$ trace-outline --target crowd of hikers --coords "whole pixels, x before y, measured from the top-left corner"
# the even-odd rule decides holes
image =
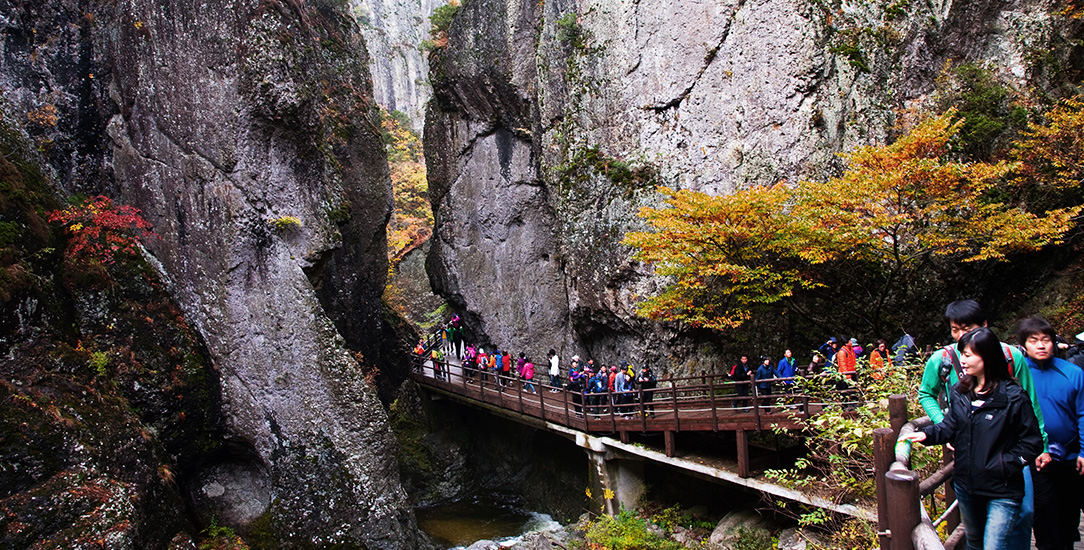
[[[582,360],[577,354],[571,357],[566,380],[562,375],[561,360],[556,351],[552,349],[547,352],[545,368],[548,375],[548,391],[552,393],[568,390],[576,413],[594,415],[609,414],[611,406],[615,415],[629,416],[640,413],[641,409],[636,404],[643,403],[643,414],[655,417],[653,401],[657,380],[650,366],[642,365],[638,370],[626,361],[609,365],[597,365],[594,359]],[[501,391],[520,382],[525,392],[535,393],[539,391],[534,383],[536,367],[532,358],[525,353],[516,354],[495,346],[488,349],[465,342],[461,318],[455,316],[442,326],[436,342],[427,347],[426,342],[420,341],[414,351],[417,355],[431,358],[436,378],[447,378],[447,356],[454,355],[461,363],[466,383],[492,383]]]
[[[1014,345],[1000,340],[988,327],[982,306],[972,300],[959,300],[946,306],[945,317],[953,343],[931,353],[925,361],[918,390],[919,402],[933,423],[927,428],[900,437],[905,441],[952,445],[955,450],[954,485],[969,550],[1024,550],[1031,547],[1032,533],[1037,550],[1070,550],[1080,538],[1079,522],[1084,505],[1084,456],[1081,452],[1084,430],[1084,343],[1069,344],[1042,318],[1032,317],[1019,322]],[[745,354],[727,371],[737,393],[735,407],[745,406],[755,396],[792,393],[797,378],[830,375],[840,390],[858,385],[859,360],[869,361],[868,377],[882,380],[889,368],[918,353],[914,340],[907,334],[891,346],[879,339],[866,351],[855,338],[829,337],[806,363],[799,365],[788,349],[777,362],[763,355],[755,366]],[[653,414],[652,396],[658,384],[650,366],[637,368],[625,361],[607,366],[572,355],[567,380],[563,379],[559,355],[552,349],[546,355],[550,392],[569,390],[577,414]],[[465,343],[460,319],[455,317],[441,329],[439,346],[420,343],[414,352],[432,358],[437,377],[445,377],[444,355],[455,353],[468,380],[492,380],[501,389],[519,381],[527,392],[535,392],[535,367],[531,357],[495,347],[487,349]]]

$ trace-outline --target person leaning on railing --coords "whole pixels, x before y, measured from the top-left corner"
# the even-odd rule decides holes
[[[964,376],[950,392],[948,412],[941,422],[904,435],[900,439],[933,444],[953,443],[955,451],[954,483],[969,550],[1017,550],[1009,541],[1024,499],[1024,470],[1043,450],[1043,438],[1028,396],[1012,377],[998,338],[988,328],[977,328],[963,335],[958,344]]]

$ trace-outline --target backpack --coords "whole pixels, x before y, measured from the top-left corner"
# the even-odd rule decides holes
[[[729,375],[732,380],[739,381],[743,381],[748,380],[749,374],[746,366],[739,361],[731,369]]]
[[[595,376],[591,378],[590,391],[592,393],[603,393],[604,389],[604,385],[602,381],[601,377]]]

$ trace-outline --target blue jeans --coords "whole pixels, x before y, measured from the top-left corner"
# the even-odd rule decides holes
[[[972,496],[959,484],[955,484],[957,498],[962,521],[965,527],[968,550],[1018,550],[1018,547],[1010,546],[1009,538],[1020,514],[1021,502],[1013,499]]]
[[[1024,496],[1016,522],[1009,535],[1008,548],[1012,550],[1031,550],[1032,531],[1034,515],[1034,487],[1030,467],[1025,467],[1023,471],[1025,487]]]

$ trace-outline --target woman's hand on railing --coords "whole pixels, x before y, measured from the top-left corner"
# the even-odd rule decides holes
[[[901,434],[898,441],[902,441],[923,442],[926,438],[926,433],[919,431],[915,431],[909,433]]]

